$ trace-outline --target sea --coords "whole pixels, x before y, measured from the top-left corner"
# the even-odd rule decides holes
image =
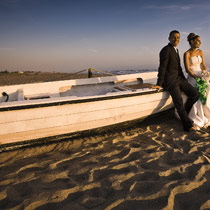
[[[116,75],[131,74],[139,73],[150,72],[157,72],[157,70],[152,69],[148,69],[134,70],[130,69],[132,70],[105,70],[101,71],[100,69],[99,73],[98,71],[97,74],[104,74],[101,72],[114,74]],[[97,68],[96,70],[97,72]],[[82,71],[81,73],[83,73]]]
[[[157,72],[157,70],[152,70],[154,69],[150,70],[152,69],[145,69],[141,70],[113,70],[109,71],[110,73],[118,75],[127,74],[141,73],[148,72]]]

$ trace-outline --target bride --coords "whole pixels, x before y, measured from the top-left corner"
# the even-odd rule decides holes
[[[190,46],[190,49],[185,52],[184,55],[184,62],[185,68],[188,74],[188,82],[195,87],[196,85],[196,78],[201,78],[202,76],[202,72],[205,72],[207,68],[204,61],[203,54],[202,50],[199,49],[201,42],[200,36],[193,34],[195,33],[190,33],[187,38]],[[206,103],[202,103],[199,99],[193,106],[189,114],[189,116],[194,122],[194,127],[198,130],[200,130],[200,128],[204,127],[204,128],[208,126],[210,122],[210,95],[208,98],[208,94],[210,90],[207,90],[207,98]]]

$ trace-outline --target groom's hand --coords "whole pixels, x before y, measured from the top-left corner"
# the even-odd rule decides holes
[[[157,89],[158,92],[161,92],[159,91],[163,88],[162,87],[158,85],[151,86],[152,89]]]

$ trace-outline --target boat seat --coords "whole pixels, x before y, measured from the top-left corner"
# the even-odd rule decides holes
[[[24,96],[24,99],[27,100],[31,100],[42,99],[51,98],[51,94],[49,93],[43,93],[41,94],[27,95]]]
[[[135,89],[125,86],[117,86],[113,88],[114,90],[119,91],[135,91]]]
[[[131,85],[127,85],[125,86],[133,89],[139,89],[150,88],[155,84],[148,83],[144,83],[142,84],[137,84]]]
[[[20,89],[18,89],[17,92],[17,100],[19,101],[23,101],[24,99],[24,92],[22,88]]]
[[[130,83],[137,82],[141,84],[143,83],[143,79],[141,78],[132,78],[134,79],[129,79],[119,80],[113,81],[114,84],[121,83],[125,83],[123,84],[127,83]]]

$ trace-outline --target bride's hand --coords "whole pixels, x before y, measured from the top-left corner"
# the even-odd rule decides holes
[[[200,79],[203,78],[199,75],[194,74],[194,76],[193,76],[195,79],[200,78]]]

